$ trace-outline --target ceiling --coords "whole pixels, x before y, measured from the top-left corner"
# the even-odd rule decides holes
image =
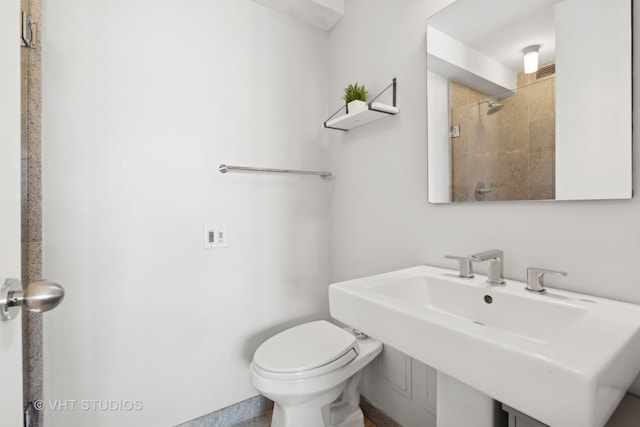
[[[322,30],[327,31],[331,29],[344,15],[344,0],[253,0],[256,2],[273,9],[289,15],[304,22]]]

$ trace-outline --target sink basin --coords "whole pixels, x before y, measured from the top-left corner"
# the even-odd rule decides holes
[[[524,288],[512,288],[515,292],[506,291],[497,293],[489,292],[494,290],[492,286],[482,283],[479,287],[477,280],[471,282],[449,273],[440,277],[431,277],[422,275],[414,276],[373,286],[372,290],[409,304],[416,305],[465,319],[478,325],[497,329],[535,342],[548,343],[564,334],[585,316],[587,310],[579,304],[573,304],[565,298],[527,298],[522,296]]]
[[[506,286],[494,286],[485,283],[486,277],[482,275],[469,279],[461,278],[452,270],[428,266],[416,267],[332,284],[329,289],[330,310],[333,317],[366,333],[426,364],[552,427],[602,427],[611,415],[640,369],[640,306],[633,304],[548,288],[547,294],[537,295],[524,291],[525,283],[508,280]]]

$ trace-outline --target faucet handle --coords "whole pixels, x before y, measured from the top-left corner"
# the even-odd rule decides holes
[[[549,274],[561,276],[567,276],[568,273],[561,271],[540,268],[532,267],[528,267],[527,270],[527,285],[525,288],[527,291],[542,294],[546,292],[544,285],[544,275]]]
[[[475,276],[473,275],[472,260],[468,257],[457,256],[451,255],[446,255],[445,258],[450,259],[457,260],[459,263],[459,277],[469,278],[473,278]]]

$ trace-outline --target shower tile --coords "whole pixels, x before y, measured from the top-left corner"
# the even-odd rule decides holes
[[[527,192],[527,187],[520,185],[502,185],[492,187],[492,192],[487,194],[485,200],[490,201],[496,201],[519,200],[526,200]]]
[[[552,107],[554,115],[555,118],[556,108],[556,85],[555,76],[551,79],[552,85],[552,97],[553,95],[552,102]]]
[[[524,86],[526,86],[534,82],[535,82],[535,73],[526,74],[523,72],[519,72],[517,75],[517,84],[518,88],[520,88]]]
[[[527,153],[529,150],[529,126],[525,123],[514,123],[516,124],[506,126],[499,128],[499,138],[498,138],[500,150],[503,153]]]
[[[551,118],[547,119],[537,120],[529,123],[529,149],[530,153],[534,153],[544,151],[555,151],[555,119]]]
[[[474,103],[475,104],[479,100],[484,99],[488,97],[488,95],[471,88],[454,82],[450,82],[449,89],[449,103],[451,107],[457,107]]]
[[[469,103],[475,103],[480,100],[487,98],[489,95],[485,93],[469,88]]]
[[[450,138],[452,145],[457,145],[464,149],[468,153],[472,152],[472,147],[474,143],[474,131],[476,123],[469,121],[462,121],[460,124],[460,136],[455,138]]]
[[[451,109],[451,124],[461,124],[468,121],[475,122],[479,120],[475,106],[476,104],[467,104],[455,107]]]
[[[468,87],[454,82],[450,82],[449,89],[449,102],[451,107],[457,107],[465,105],[474,102],[487,96],[487,95]]]
[[[468,179],[469,186],[473,186],[477,181],[485,181],[488,179],[489,167],[489,163],[491,158],[491,154],[487,152],[488,153],[476,154],[472,155],[469,160]]]
[[[531,186],[529,189],[529,195],[528,200],[551,200],[555,199],[555,193],[553,188],[548,186]]]
[[[469,178],[469,156],[465,151],[460,153],[454,154],[452,161],[452,178],[454,186],[463,186],[468,182]]]
[[[464,104],[468,103],[467,98],[467,94],[468,92],[466,87],[462,85],[458,84],[454,82],[450,82],[449,87],[449,105],[453,108],[458,107]]]
[[[460,202],[473,200],[472,194],[472,190],[468,187],[464,185],[453,185],[453,193],[452,197],[453,201]]]
[[[529,165],[529,195],[531,200],[555,199],[555,151],[545,151],[543,152],[532,153]]]
[[[499,184],[506,186],[515,186],[526,185],[527,181],[528,163],[528,157],[527,153],[503,153],[503,155],[499,157],[496,169],[496,179]]]
[[[496,116],[499,126],[508,126],[520,122],[525,122],[529,121],[528,104],[525,92],[521,92],[525,89],[520,89],[515,94],[498,101],[504,105],[505,108],[491,116]]]
[[[489,154],[494,155],[499,152],[498,142],[499,140],[499,130],[495,127],[483,126],[478,124],[471,130],[472,134],[471,136],[470,151],[475,154],[482,154],[484,155]]]
[[[554,183],[554,169],[553,152],[544,152],[542,156],[537,157],[537,159],[531,159],[529,163],[529,187],[537,194],[551,194],[551,189],[553,189]],[[544,188],[550,189],[546,191],[543,191]]]
[[[531,121],[552,118],[554,117],[554,79],[546,79],[528,87],[530,94],[528,97],[529,115]]]
[[[528,189],[526,185],[515,185],[513,186],[509,186],[505,187],[506,192],[504,200],[528,200]]]

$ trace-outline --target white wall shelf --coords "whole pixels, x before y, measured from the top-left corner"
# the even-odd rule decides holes
[[[324,122],[324,128],[347,131],[372,122],[398,113],[399,109],[396,104],[396,78],[394,78],[391,84],[388,86],[370,102],[367,104],[367,108],[353,112],[348,112],[348,108],[346,105],[341,108]],[[385,104],[380,102],[376,102],[376,99],[390,88],[393,88],[393,98],[392,105]],[[347,110],[345,114],[334,117],[343,110]]]

